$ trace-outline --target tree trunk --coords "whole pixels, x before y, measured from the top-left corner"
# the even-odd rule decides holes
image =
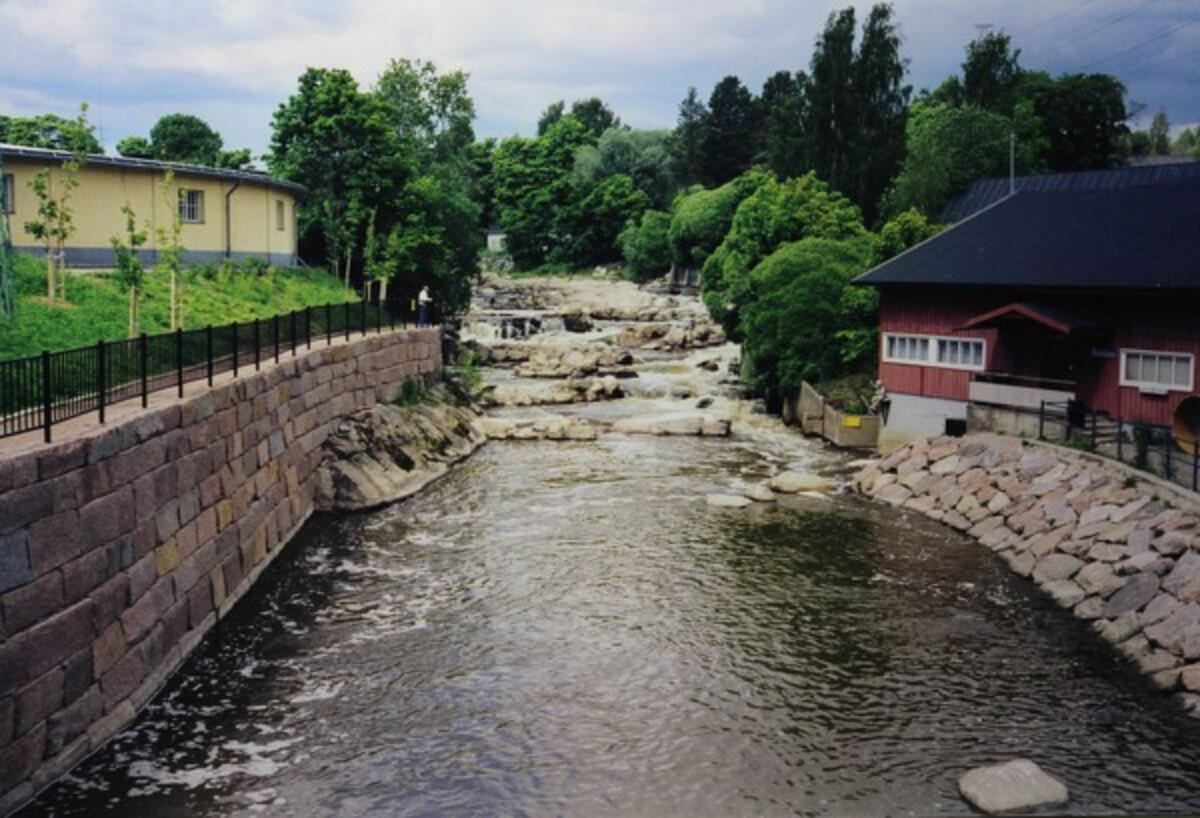
[[[133,338],[137,336],[136,327],[136,287],[131,286],[129,294],[128,331],[128,337]]]
[[[353,251],[352,249],[347,249],[344,262],[345,266],[345,286],[350,289],[352,259]]]
[[[379,291],[379,303],[381,307],[386,303],[388,279],[384,278],[379,283],[380,288]]]
[[[48,298],[50,304],[54,304],[56,297],[55,266],[55,261],[53,249],[51,245],[47,243],[46,251]]]
[[[170,281],[169,309],[170,313],[169,322],[169,327],[173,332],[177,327],[176,300],[176,274],[172,269]]]

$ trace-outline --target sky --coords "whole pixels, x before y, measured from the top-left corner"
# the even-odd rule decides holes
[[[298,75],[309,66],[345,67],[368,87],[392,57],[431,59],[439,68],[467,70],[478,114],[476,134],[500,137],[534,132],[538,113],[554,100],[601,96],[630,126],[671,127],[687,87],[695,85],[705,99],[718,79],[733,73],[756,91],[774,70],[807,68],[813,45],[830,12],[854,4],[862,20],[871,2],[795,0],[516,0],[502,3],[491,0],[334,0],[173,0],[0,0],[0,114],[74,113],[83,100],[109,151],[125,135],[146,134],[159,115],[179,111],[200,115],[223,135],[227,148],[250,147],[256,155],[268,149],[271,113],[294,91]],[[1200,122],[1200,0],[894,0],[913,88],[933,87],[960,67],[965,46],[985,24],[1012,34],[1024,66],[1052,72],[1097,71],[1117,74],[1147,118],[1161,107],[1175,125]]]

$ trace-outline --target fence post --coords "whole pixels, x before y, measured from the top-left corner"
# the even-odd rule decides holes
[[[105,344],[102,338],[97,343],[96,349],[97,363],[97,385],[98,417],[99,423],[103,425],[105,421],[106,377],[106,367]]]
[[[383,325],[382,302],[377,306],[376,316],[377,330],[377,334],[381,334],[383,330]]]
[[[261,360],[261,334],[260,319],[255,317],[253,325],[254,364],[256,372],[260,370]]]
[[[1045,440],[1044,432],[1045,412],[1045,400],[1040,400],[1039,417],[1039,427],[1038,440]]]
[[[273,344],[274,360],[277,364],[279,360],[280,332],[280,326],[279,315],[277,312],[273,317]]]
[[[309,304],[305,309],[305,328],[306,348],[310,351],[312,346],[311,327],[311,318],[312,308]]]
[[[214,330],[212,324],[206,326],[206,367],[207,383],[209,387],[213,387],[214,367],[214,337],[213,339]]]
[[[366,336],[368,331],[367,318],[367,302],[365,296],[360,302],[360,318],[361,332],[364,337]]]
[[[1192,491],[1198,491],[1198,480],[1200,480],[1200,441],[1193,441],[1193,458],[1192,481]]]
[[[139,343],[141,402],[143,409],[148,406],[148,335],[144,332],[140,334]]]
[[[390,331],[394,332],[396,328],[396,318],[395,311],[389,307],[386,307],[388,315]]]
[[[48,350],[43,350],[42,357],[42,405],[44,440],[47,443],[51,442],[52,414],[52,407],[53,401],[52,392],[51,358]]]
[[[238,322],[234,321],[231,325],[232,339],[231,349],[232,353],[232,369],[235,379],[238,374]]]
[[[346,301],[344,310],[345,318],[345,325],[344,329],[345,335],[345,339],[348,343],[351,333],[350,327],[351,309],[350,302]]]
[[[178,397],[182,399],[184,392],[183,361],[183,332],[181,326],[175,331],[176,343],[176,357],[177,385]]]

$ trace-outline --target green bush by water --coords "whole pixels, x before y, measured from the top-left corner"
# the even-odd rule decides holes
[[[48,304],[45,297],[45,269],[41,259],[20,254],[16,258],[16,317],[10,321],[0,318],[0,360],[37,355],[44,349],[57,350],[93,344],[99,340],[119,340],[128,336],[129,295],[113,273],[67,273],[67,303]],[[246,321],[313,306],[357,300],[359,296],[322,269],[267,267],[260,259],[236,264],[204,265],[188,268],[183,275],[184,327],[188,329]],[[169,329],[169,282],[166,276],[149,271],[141,305],[141,330],[150,334],[165,332]]]

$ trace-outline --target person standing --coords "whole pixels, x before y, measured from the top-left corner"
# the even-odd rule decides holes
[[[423,286],[419,292],[418,297],[418,326],[428,326],[430,322],[429,317],[430,304],[432,300],[427,286]]]

